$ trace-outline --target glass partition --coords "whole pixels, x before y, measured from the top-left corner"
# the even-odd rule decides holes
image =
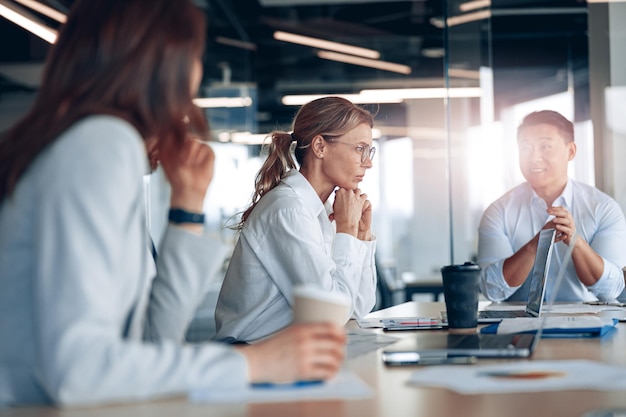
[[[480,92],[478,97],[456,97],[450,94],[446,103],[446,131],[449,202],[449,263],[460,263],[475,260],[477,243],[477,225],[486,202],[492,199],[494,194],[499,194],[500,161],[497,153],[500,148],[499,133],[494,121],[493,69],[491,51],[491,9],[488,2],[471,2],[456,0],[449,0],[447,4],[446,27],[446,39],[445,80],[451,91],[455,88],[476,88]]]

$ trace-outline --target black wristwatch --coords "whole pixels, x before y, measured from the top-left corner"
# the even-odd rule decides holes
[[[199,213],[189,212],[182,209],[174,208],[169,210],[169,214],[168,217],[169,221],[176,224],[185,223],[204,224],[205,218],[205,213]]]

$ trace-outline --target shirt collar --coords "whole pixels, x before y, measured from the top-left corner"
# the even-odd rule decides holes
[[[281,181],[288,186],[295,190],[297,194],[301,197],[304,202],[305,206],[309,208],[316,217],[325,211],[325,206],[308,180],[296,169],[292,169]]]
[[[573,188],[572,181],[568,179],[566,186],[562,193],[555,201],[554,205],[558,205],[562,206],[571,211],[572,206],[573,194]]]
[[[566,185],[562,193],[557,197],[553,203],[553,206],[562,206],[569,210],[570,210],[572,206],[573,192],[573,188],[572,181],[568,178]],[[537,194],[531,186],[527,183],[529,191],[532,196],[532,201],[538,200],[543,201]]]

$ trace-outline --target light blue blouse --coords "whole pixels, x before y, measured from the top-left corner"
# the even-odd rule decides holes
[[[143,176],[148,170],[145,148],[137,131],[125,121],[108,116],[92,116],[78,122],[40,154],[21,179],[13,195],[5,199],[0,207],[0,404],[54,403],[68,405],[130,400],[182,393],[191,387],[240,386],[247,382],[247,367],[243,356],[224,345],[181,346],[183,335],[196,308],[208,289],[209,279],[223,260],[225,248],[217,241],[170,226],[163,237],[156,276],[145,219]]]

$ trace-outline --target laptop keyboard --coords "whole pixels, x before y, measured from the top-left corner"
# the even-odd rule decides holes
[[[528,317],[532,317],[530,314],[523,310],[483,310],[479,312],[479,318],[491,318],[495,319],[500,318],[507,318]]]

